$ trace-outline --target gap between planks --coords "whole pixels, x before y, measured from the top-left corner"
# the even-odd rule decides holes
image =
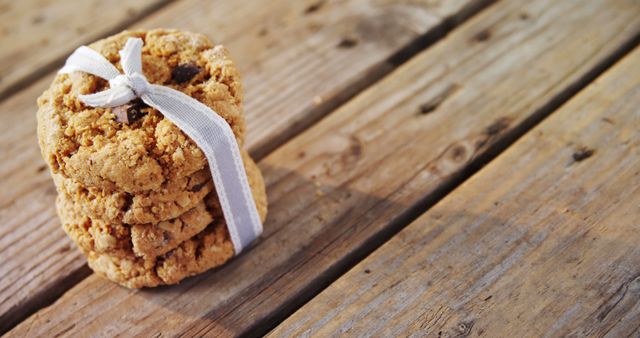
[[[437,24],[427,24],[425,32],[407,40],[404,44],[392,50],[389,55],[381,54],[384,58],[371,65],[369,69],[353,81],[347,81],[342,83],[343,90],[336,90],[332,98],[299,112],[300,119],[294,123],[278,130],[274,130],[259,140],[248,140],[253,154],[260,158],[264,156],[279,145],[299,133],[331,111],[354,96],[368,86],[390,72],[394,68],[445,35],[458,24],[489,5],[492,1],[479,0],[468,1],[460,2],[457,12],[449,13],[445,11]],[[18,304],[13,306],[9,314],[0,314],[2,320],[0,326],[0,333],[5,332],[23,319],[43,307],[48,305],[76,283],[88,276],[87,266],[83,264],[70,271],[65,270],[57,276],[43,284],[44,288],[40,286]],[[182,7],[190,8],[187,2],[178,2],[171,6],[165,6],[162,11],[158,11],[138,25],[149,25],[153,26],[160,22],[171,24],[164,16],[167,11],[174,10],[180,11]],[[50,183],[46,173],[38,168],[38,177],[34,182],[33,188]],[[76,252],[70,252],[66,246],[58,254],[75,255],[75,260],[85,260]],[[60,241],[66,241],[61,233],[56,233]],[[198,27],[186,27],[199,32]],[[203,15],[194,9],[189,9],[199,15]],[[47,189],[45,194],[56,193]],[[50,212],[46,217],[56,217]],[[249,63],[257,61],[249,59]],[[43,275],[41,270],[37,276]],[[5,205],[6,209],[12,205]],[[249,124],[252,120],[249,115]],[[25,192],[31,191],[26,188]],[[28,266],[32,268],[37,266]]]
[[[419,203],[451,177],[456,177],[471,162],[524,123],[581,81],[639,38],[637,9],[624,0],[614,1],[592,1],[576,8],[571,1],[541,1],[522,6],[514,2],[500,2],[461,26],[440,43],[436,44],[261,161],[272,197],[272,214],[263,240],[253,247],[250,255],[243,255],[214,272],[193,278],[178,286],[156,292],[125,290],[93,276],[78,284],[49,308],[41,310],[11,332],[16,335],[43,332],[60,332],[70,328],[72,334],[108,332],[183,334],[256,334],[305,300],[318,286],[335,279],[351,259],[396,220],[406,213],[406,207]],[[462,86],[430,114],[416,117],[416,107],[445,93],[453,82]],[[122,322],[121,309],[128,309],[126,321]],[[488,24],[493,37],[486,39]],[[474,107],[473,115],[468,113],[468,107]],[[306,227],[302,233],[295,225]]]

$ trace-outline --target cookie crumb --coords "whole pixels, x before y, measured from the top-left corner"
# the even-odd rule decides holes
[[[491,37],[491,32],[488,30],[482,30],[473,37],[473,41],[474,40],[478,42],[483,42],[489,40]]]
[[[595,150],[585,147],[581,147],[573,153],[572,157],[575,162],[580,162],[590,157],[594,154]]]
[[[350,37],[345,37],[338,43],[337,47],[342,49],[346,49],[354,47],[358,44],[358,40],[355,39]]]
[[[603,117],[605,118],[602,118],[602,121],[610,124],[613,125],[615,124],[613,120],[607,117]]]
[[[314,3],[307,7],[304,12],[305,14],[309,14],[313,13],[317,11],[323,6],[325,1],[321,1]]]

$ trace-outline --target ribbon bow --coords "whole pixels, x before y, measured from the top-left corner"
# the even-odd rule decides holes
[[[76,71],[89,73],[109,81],[110,88],[98,93],[78,96],[80,100],[89,106],[106,108],[122,105],[136,98],[141,98],[143,102],[159,111],[186,134],[199,146],[206,156],[219,200],[221,205],[236,255],[262,233],[262,227],[248,181],[239,148],[232,130],[226,121],[206,105],[179,91],[163,86],[149,83],[142,72],[141,53],[143,42],[138,38],[129,38],[125,46],[119,53],[121,57],[121,64],[124,74],[120,74],[117,68],[96,51],[85,46],[81,46],[72,53],[59,73],[70,73]]]

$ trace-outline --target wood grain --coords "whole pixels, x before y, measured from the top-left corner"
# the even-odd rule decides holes
[[[236,1],[220,1],[204,2],[193,0],[176,3],[161,12],[138,23],[133,27],[171,27],[205,33],[216,42],[228,46],[246,78],[244,82],[247,101],[245,108],[248,118],[248,139],[253,146],[253,153],[261,157],[318,119],[394,67],[388,60],[423,35],[438,36],[493,0],[419,0],[415,1],[395,0],[376,1],[372,0],[332,1],[318,0],[296,1],[270,1],[268,6],[261,0],[244,0],[240,6]]]
[[[56,65],[62,63],[64,57],[79,45],[89,42],[123,28],[166,4],[170,0],[144,0],[140,1],[104,0],[79,1],[67,0],[22,0],[20,1],[1,1],[0,6],[0,43],[3,47],[0,51],[0,99],[6,98],[10,94],[47,73]]]
[[[635,51],[489,165],[321,293],[273,331],[271,336],[360,336],[374,333],[381,336],[454,336],[459,335],[500,337],[583,336],[637,337],[640,321],[640,109],[640,48]]]
[[[38,312],[9,333],[13,336],[48,334],[85,335],[145,334],[155,335],[221,336],[264,332],[336,278],[382,238],[396,230],[443,186],[453,181],[473,161],[535,116],[547,114],[552,106],[574,90],[640,34],[640,8],[628,0],[583,2],[548,0],[523,5],[519,2],[501,2],[487,9],[438,43],[261,161],[271,203],[264,238],[245,254],[219,269],[185,281],[177,287],[138,291],[127,290],[92,275],[70,290],[53,305]]]
[[[172,3],[138,25],[146,27],[174,27],[207,33],[217,42],[224,42],[232,52],[245,76],[247,119],[250,127],[248,145],[254,154],[265,151],[264,145],[281,142],[375,79],[371,74],[378,74],[389,67],[387,59],[419,36],[443,29],[443,25],[463,19],[488,1],[469,0],[416,2],[408,4],[401,1],[306,2],[272,1],[266,7],[263,1],[230,1],[209,2],[187,1]],[[13,258],[0,263],[0,333],[26,314],[51,302],[78,280],[87,275],[84,258],[78,253],[60,228],[53,206],[55,191],[45,165],[40,157],[35,138],[35,99],[51,81],[52,73],[41,80],[0,104],[0,145],[4,159],[0,164],[0,192],[0,218],[3,222],[0,241],[0,256]],[[351,46],[339,46],[342,37],[353,32],[352,39],[363,39]],[[383,27],[375,26],[386,13],[394,13],[395,21],[385,22]],[[389,34],[377,39],[383,29]],[[324,103],[317,102],[317,95],[322,95]]]

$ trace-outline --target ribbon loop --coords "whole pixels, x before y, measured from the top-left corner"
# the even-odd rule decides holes
[[[118,52],[121,57],[121,65],[125,74],[136,74],[134,73],[142,74],[141,53],[143,42],[140,38],[131,38],[127,40],[127,41],[123,49]]]
[[[107,80],[117,77],[120,74],[117,68],[107,60],[99,53],[90,48],[85,46],[81,46],[73,52],[71,56],[66,60],[65,65],[58,73],[70,73],[75,71],[79,71],[91,74]]]
[[[68,73],[80,71],[98,76],[109,81],[110,89],[97,93],[79,96],[80,101],[90,106],[105,108],[119,106],[139,97],[147,104],[159,111],[186,134],[201,148],[207,159],[216,190],[234,248],[236,255],[260,235],[263,229],[251,191],[238,144],[229,124],[219,115],[202,103],[179,91],[159,85],[149,84],[142,71],[141,53],[143,42],[138,38],[130,38],[119,53],[124,74],[120,74],[117,69],[99,53],[85,46],[79,47],[67,60],[65,65],[58,73]]]

